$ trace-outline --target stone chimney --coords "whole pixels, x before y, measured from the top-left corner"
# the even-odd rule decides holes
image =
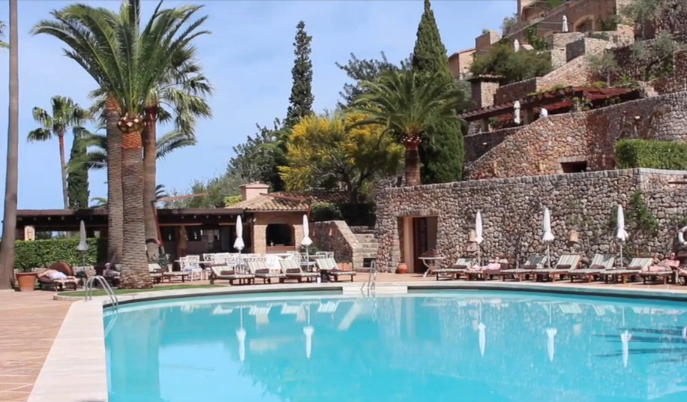
[[[500,86],[500,81],[504,77],[492,75],[484,75],[470,78],[471,87],[471,98],[476,108],[481,108],[494,105],[494,100],[496,92]]]
[[[269,193],[269,185],[263,183],[257,182],[250,183],[244,184],[240,186],[241,192],[242,201],[250,200],[265,194]]]

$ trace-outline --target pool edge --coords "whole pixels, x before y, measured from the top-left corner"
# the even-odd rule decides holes
[[[109,299],[105,297],[96,297],[93,302],[84,302],[81,298],[70,307],[32,390],[27,402],[108,402],[104,331],[103,324],[103,308],[109,306]],[[630,288],[619,289],[590,287],[583,284],[563,284],[504,282],[439,282],[400,282],[378,283],[378,287],[393,286],[406,286],[408,291],[419,290],[499,290],[506,291],[617,297],[632,299],[648,299],[687,302],[687,292],[678,290]],[[172,290],[121,296],[121,304],[170,299],[235,294],[249,294],[279,292],[340,291],[361,287],[359,282],[354,285],[344,283],[327,283],[323,284],[299,284],[233,287],[205,289],[201,292],[196,289]]]

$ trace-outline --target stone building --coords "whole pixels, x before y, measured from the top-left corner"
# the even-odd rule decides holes
[[[615,14],[633,0],[561,0],[557,2],[542,0],[518,0],[515,12],[515,23],[505,37],[511,43],[517,42],[526,49],[531,48],[528,43],[528,35],[533,34],[538,37],[546,39],[555,59],[557,54],[565,56],[565,43],[552,43],[552,36],[563,33],[563,25],[564,17],[567,22],[568,32],[578,34],[575,38],[601,31],[608,32],[613,32]],[[449,64],[454,77],[458,79],[464,79],[468,77],[470,68],[475,57],[481,53],[485,53],[495,43],[502,39],[501,33],[492,30],[483,33],[475,38],[475,48],[455,53],[449,57]],[[623,32],[614,36],[614,40],[623,41],[631,40],[634,33],[623,26],[615,28],[615,32]]]

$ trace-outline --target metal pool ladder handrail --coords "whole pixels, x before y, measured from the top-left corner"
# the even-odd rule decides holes
[[[376,268],[376,261],[372,259],[368,275],[368,280],[361,286],[361,291],[365,294],[366,289],[368,296],[370,292],[375,292],[376,286],[377,271]]]
[[[103,288],[109,297],[111,303],[115,310],[119,309],[118,308],[118,299],[111,286],[103,276],[99,275],[95,275],[87,280],[85,287],[85,300],[88,301],[92,300],[93,285],[96,280]]]

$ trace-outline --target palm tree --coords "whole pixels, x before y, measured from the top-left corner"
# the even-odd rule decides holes
[[[107,208],[108,203],[106,198],[99,197],[95,197],[90,200],[96,203],[89,208]],[[160,184],[156,186],[156,201],[169,197],[168,193],[167,193],[164,185]]]
[[[98,170],[108,168],[108,156],[107,151],[108,147],[107,134],[92,133],[84,129],[78,132],[82,139],[82,146],[89,148],[88,152],[84,155],[84,159],[76,160],[70,160],[68,163],[67,172],[81,168],[85,164],[89,169]],[[164,158],[171,153],[179,149],[190,146],[196,145],[197,141],[183,133],[174,131],[166,134],[156,140],[156,159],[160,159]]]
[[[15,254],[16,222],[18,183],[18,137],[19,109],[18,105],[19,91],[18,66],[18,0],[9,0],[10,32],[9,99],[9,123],[7,153],[6,180],[2,241],[0,247],[0,289],[8,289],[12,287],[10,282],[13,277]]]
[[[157,120],[164,123],[173,122],[176,133],[172,135],[174,141],[195,141],[195,125],[197,117],[206,118],[212,116],[211,109],[203,97],[213,94],[213,89],[207,78],[202,73],[202,69],[194,58],[196,49],[190,46],[179,51],[172,59],[172,64],[160,83],[156,86],[145,101],[144,114],[143,146],[144,154],[144,211],[146,231],[146,240],[148,255],[156,260],[158,249],[158,233],[154,214],[152,210],[155,197],[156,171],[156,160],[159,156],[159,149],[156,145],[156,128]],[[93,108],[94,112],[101,112],[104,106],[106,94],[99,90],[95,90],[91,95],[96,101]]]
[[[68,129],[82,126],[89,117],[88,112],[77,104],[70,98],[61,96],[55,96],[51,98],[52,115],[47,111],[38,107],[34,107],[32,111],[34,120],[39,123],[42,127],[30,131],[27,138],[29,142],[38,141],[46,141],[52,139],[53,135],[58,137],[60,158],[63,199],[65,209],[69,209],[69,204],[67,188],[67,167],[65,153],[64,136]]]
[[[412,71],[392,71],[382,74],[376,82],[363,82],[364,93],[355,98],[354,109],[358,112],[368,115],[368,119],[359,124],[379,124],[386,127],[387,132],[395,136],[405,146],[405,177],[407,186],[421,185],[418,148],[433,123],[439,120],[457,119],[456,110],[460,103],[460,96],[452,82],[448,82],[438,73],[432,77],[424,77]]]
[[[190,47],[193,40],[199,36],[209,32],[198,30],[207,17],[191,20],[203,6],[185,6],[163,10],[159,2],[148,22],[141,29],[140,12],[140,0],[129,0],[122,3],[119,13],[82,4],[75,4],[50,12],[54,20],[40,21],[33,29],[34,34],[44,33],[56,37],[66,45],[65,54],[81,65],[108,95],[106,109],[108,113],[108,168],[109,172],[117,164],[115,152],[121,152],[121,188],[117,191],[109,191],[109,187],[115,187],[108,173],[108,216],[123,197],[123,241],[121,286],[128,288],[146,288],[152,286],[144,249],[145,239],[144,210],[143,206],[144,176],[141,132],[144,126],[143,114],[149,94],[163,82],[177,52]],[[110,125],[114,111],[119,111],[120,117],[116,125],[122,136]]]
[[[0,37],[1,39],[4,35],[5,27],[5,23],[2,21],[0,21]],[[0,49],[8,49],[9,47],[9,45],[5,42],[1,40],[0,41]]]

